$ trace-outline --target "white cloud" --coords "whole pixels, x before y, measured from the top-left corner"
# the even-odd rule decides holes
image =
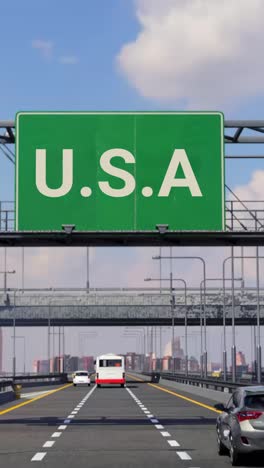
[[[50,59],[51,58],[53,53],[54,45],[52,41],[46,41],[37,39],[32,41],[32,47],[35,49],[39,50],[40,53],[42,57],[46,59]]]
[[[141,28],[135,40],[123,46],[117,58],[118,64],[122,72],[142,96],[166,103],[183,103],[192,108],[217,108],[227,103],[235,103],[245,95],[246,97],[263,93],[263,75],[264,69],[261,59],[264,36],[263,22],[264,8],[264,0],[136,0],[136,13]]]
[[[61,56],[58,61],[62,64],[65,65],[74,65],[78,63],[79,61],[78,57],[74,55],[69,55],[65,56]]]
[[[264,182],[264,170],[257,170],[252,173],[252,174],[248,184],[235,187],[235,193],[240,200],[252,200],[254,201],[259,200],[263,200],[264,198],[263,186]]]

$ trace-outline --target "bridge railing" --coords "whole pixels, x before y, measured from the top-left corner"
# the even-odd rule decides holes
[[[225,380],[216,377],[212,377],[202,378],[196,375],[184,375],[180,373],[160,372],[160,377],[165,380],[168,380],[190,385],[192,385],[225,392],[231,393],[237,388],[243,386],[251,386],[256,385],[256,381],[254,379],[254,375],[252,380],[249,380],[242,377],[235,383],[229,380]],[[147,376],[152,377],[153,372],[143,372],[142,374]],[[262,381],[264,381],[264,376],[262,376]]]

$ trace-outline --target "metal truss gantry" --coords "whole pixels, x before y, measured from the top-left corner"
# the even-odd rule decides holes
[[[26,290],[10,290],[6,293],[0,292],[0,326],[17,326],[47,326],[48,322],[53,326],[127,326],[131,325],[158,326],[171,326],[172,317],[171,298],[169,291],[163,293],[142,291],[124,292],[116,290],[111,292],[107,290],[84,290],[72,291],[67,289],[59,291],[44,291],[38,290],[30,292]],[[203,307],[199,290],[192,289],[188,293],[186,306],[185,304],[184,293],[176,288],[175,293],[175,325],[184,326],[185,313],[187,312],[188,326],[199,326]],[[235,325],[256,325],[257,303],[257,294],[254,288],[236,289],[235,300]],[[208,326],[223,325],[223,290],[221,289],[207,290],[206,297],[206,322]],[[232,309],[232,298],[228,289],[225,293],[225,317],[226,325],[231,325]],[[260,311],[261,323],[264,324],[264,291],[260,290]]]
[[[14,231],[14,209],[11,202],[0,202],[0,247],[17,246],[26,246],[30,247],[43,246],[125,246],[247,246],[264,246],[264,203],[257,201],[257,206],[252,207],[252,201],[240,201],[227,186],[226,188],[235,198],[231,201],[226,202],[226,231],[207,232],[203,231],[170,231],[162,233],[158,231],[149,231],[127,232],[119,231],[115,232],[97,231],[81,232],[75,231],[68,233],[62,231],[42,232],[22,232]],[[257,144],[264,144],[264,120],[227,120],[224,124],[224,140],[226,145]],[[0,151],[15,165],[15,154],[14,150],[15,138],[15,123],[11,121],[0,121]],[[264,159],[264,155],[257,154],[231,155],[225,154],[225,159]]]

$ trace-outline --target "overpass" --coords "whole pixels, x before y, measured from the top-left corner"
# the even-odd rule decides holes
[[[33,291],[15,290],[0,293],[0,326],[32,326],[95,326],[160,325],[170,325],[174,314],[175,325],[184,325],[186,313],[189,326],[199,325],[201,317],[206,317],[207,325],[223,325],[223,309],[227,325],[231,325],[232,307],[232,298],[230,290],[226,289],[224,297],[221,289],[207,290],[204,303],[204,297],[198,289],[189,289],[186,305],[183,290],[174,288],[175,307],[173,312],[171,301],[171,292],[165,290],[161,295],[159,291],[147,291],[142,289],[135,290],[88,290],[37,290]],[[256,324],[257,300],[257,294],[254,288],[236,289],[234,298],[235,310],[236,325],[252,325]],[[264,291],[260,290],[260,313],[261,323],[264,324]]]

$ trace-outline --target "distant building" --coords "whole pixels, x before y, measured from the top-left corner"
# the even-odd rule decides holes
[[[239,366],[244,366],[248,365],[246,363],[245,354],[242,352],[240,351],[236,353],[236,365]]]
[[[90,372],[94,371],[94,357],[92,356],[84,356],[80,358],[79,363],[79,368],[85,370],[89,371]]]
[[[176,336],[174,339],[173,349],[174,353],[173,353],[175,358],[183,358],[184,356],[184,352],[182,348],[181,347],[181,338]],[[166,345],[164,351],[164,356],[172,356],[172,344],[171,339]]]
[[[190,372],[198,372],[200,370],[200,366],[198,360],[193,356],[191,356],[189,360],[189,368]]]
[[[74,371],[79,369],[79,358],[76,356],[71,356],[66,360],[65,365],[65,371],[68,372],[74,372]]]

